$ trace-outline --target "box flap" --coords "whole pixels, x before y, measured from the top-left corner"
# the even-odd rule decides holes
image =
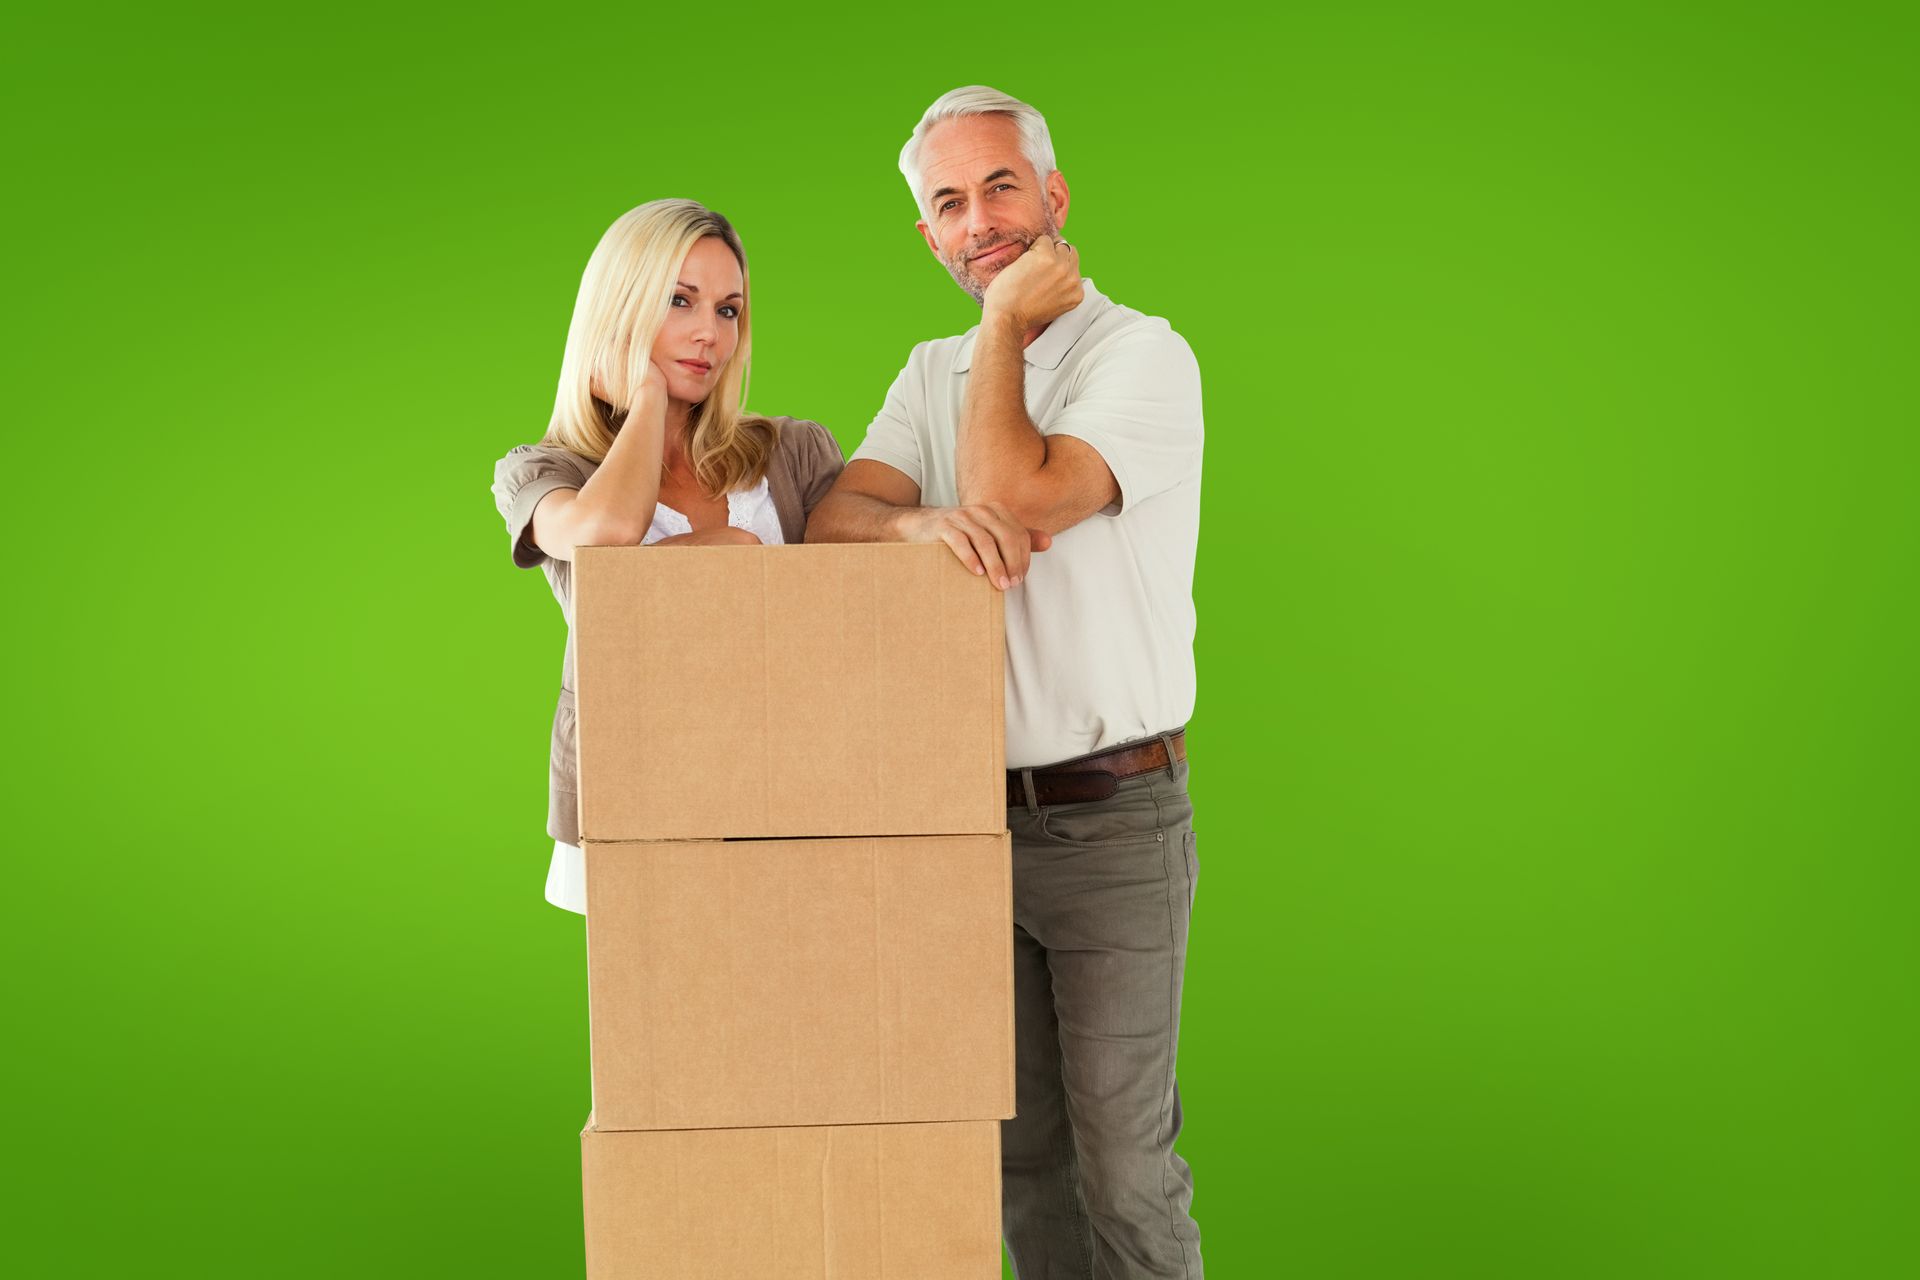
[[[736,1127],[1000,1119],[1013,1115],[1011,837],[1000,835],[780,841],[587,843],[590,1025],[596,1123],[606,1129]]]
[[[1004,829],[1004,599],[987,582],[967,572],[944,546],[886,544],[749,548],[581,548],[575,560],[582,833],[592,840],[972,833]]]
[[[650,1276],[699,1277],[704,1280],[976,1280],[998,1274],[1000,1256],[999,1127],[996,1121],[951,1124],[636,1132],[589,1131],[582,1147],[589,1280]]]

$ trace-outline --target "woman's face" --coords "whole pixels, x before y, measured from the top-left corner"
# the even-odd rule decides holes
[[[699,239],[688,253],[676,280],[666,317],[650,356],[665,375],[670,399],[690,405],[706,399],[739,342],[739,318],[744,305],[742,270],[730,249],[719,237],[709,236]]]

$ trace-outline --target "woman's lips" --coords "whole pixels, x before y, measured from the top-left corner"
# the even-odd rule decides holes
[[[711,366],[706,362],[682,359],[676,362],[695,372],[702,374],[710,372]]]

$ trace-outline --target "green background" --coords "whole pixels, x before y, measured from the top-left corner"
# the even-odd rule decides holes
[[[734,217],[754,266],[755,408],[819,418],[851,449],[914,341],[964,330],[971,307],[919,244],[893,156],[926,102],[956,83],[992,82],[1045,110],[1075,198],[1068,231],[1109,296],[1172,321],[1199,354],[1210,426],[1198,581],[1200,705],[1192,727],[1201,865],[1180,1069],[1205,1253],[1216,1277],[1886,1277],[1916,1270],[1915,612],[1916,24],[1890,5],[1326,6],[1261,18],[1209,7],[896,8],[832,19],[804,6],[417,11],[407,6],[13,9],[5,24],[7,384],[11,524],[8,1253],[21,1276],[567,1276],[581,1273],[576,1134],[588,1105],[582,924],[542,902],[545,747],[564,631],[541,577],[514,571],[487,490],[494,458],[544,429],[578,273],[604,225],[642,199],[688,194]]]

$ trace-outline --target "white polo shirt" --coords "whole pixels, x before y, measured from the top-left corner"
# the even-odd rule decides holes
[[[1035,555],[1024,583],[1007,594],[1007,761],[1010,768],[1038,767],[1182,727],[1195,704],[1193,570],[1197,545],[1203,433],[1199,372],[1190,347],[1165,321],[1113,303],[1086,280],[1083,302],[1050,325],[1024,352],[1026,408],[1043,435],[1072,435],[1098,450],[1118,481],[1120,501],[1056,536],[1050,549]],[[879,461],[902,471],[919,486],[924,506],[958,506],[955,463],[957,429],[978,326],[963,335],[920,343],[897,378],[853,458]]]

